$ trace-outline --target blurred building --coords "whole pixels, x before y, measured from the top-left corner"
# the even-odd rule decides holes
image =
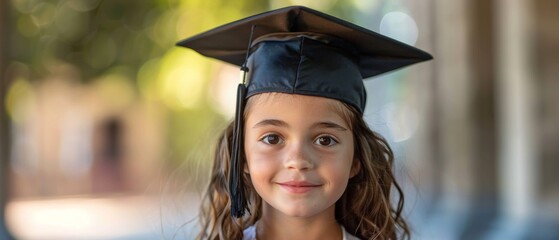
[[[416,18],[420,27],[420,46],[430,49],[435,57],[430,69],[413,70],[407,86],[418,95],[421,131],[409,144],[402,164],[406,166],[415,185],[407,196],[412,199],[412,206],[408,205],[418,239],[557,239],[559,235],[559,179],[556,173],[558,166],[559,122],[557,100],[558,80],[556,76],[559,62],[559,29],[553,26],[559,19],[556,13],[559,9],[557,1],[498,0],[494,1],[471,1],[430,1],[419,3],[409,2],[409,9]]]
[[[10,158],[12,190],[9,194],[14,198],[28,198],[120,193],[144,193],[146,186],[154,182],[164,171],[165,162],[162,155],[164,140],[163,133],[162,112],[155,107],[139,101],[134,101],[126,84],[110,78],[85,86],[72,79],[74,70],[67,66],[62,66],[53,78],[44,80],[39,84],[30,84],[16,80],[13,91],[27,91],[26,97],[16,105],[17,111],[13,113],[11,154]],[[121,95],[110,95],[105,91],[115,91]]]

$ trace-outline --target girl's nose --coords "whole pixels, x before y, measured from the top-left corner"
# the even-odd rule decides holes
[[[309,170],[314,168],[314,162],[312,158],[312,153],[310,147],[303,143],[293,143],[293,145],[288,148],[288,152],[286,156],[285,166],[287,169],[294,170],[304,171]]]

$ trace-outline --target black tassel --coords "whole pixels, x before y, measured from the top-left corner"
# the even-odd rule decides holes
[[[244,122],[243,118],[246,94],[246,78],[248,70],[247,63],[253,36],[255,25],[253,25],[251,29],[245,60],[245,61],[241,67],[241,82],[238,86],[235,119],[235,125],[233,138],[231,158],[229,170],[229,192],[231,204],[231,216],[234,218],[239,218],[243,217],[246,209],[250,213],[248,208],[247,191],[245,187],[243,179],[244,167],[243,162],[244,154]]]
[[[246,88],[244,83],[239,83],[237,91],[237,100],[235,120],[235,124],[232,147],[232,152],[229,173],[229,191],[231,203],[231,216],[235,218],[243,217],[246,209],[248,209],[246,195],[246,191],[243,179],[244,168],[243,163],[243,135],[244,131],[243,124],[244,122],[242,117],[244,112],[244,105],[246,93]]]

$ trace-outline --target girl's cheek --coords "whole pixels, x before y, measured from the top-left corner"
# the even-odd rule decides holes
[[[278,161],[278,154],[273,152],[266,149],[253,149],[253,151],[250,155],[251,157],[250,161],[254,164],[259,166],[261,165],[265,166],[268,165],[272,165],[276,162]]]
[[[271,147],[260,142],[252,142],[245,148],[247,159],[252,170],[253,169],[264,169],[272,166],[276,162],[278,158],[279,152],[278,150]]]

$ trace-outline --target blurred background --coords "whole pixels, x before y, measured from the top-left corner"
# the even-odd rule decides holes
[[[260,12],[290,5],[304,5],[342,18],[432,53],[435,60],[365,81],[369,96],[365,117],[372,128],[388,139],[396,154],[396,173],[406,192],[406,215],[412,225],[413,239],[559,239],[559,81],[559,0],[347,0],[260,0],[148,0],[144,1],[64,0],[0,0],[0,216],[0,239],[192,239],[195,233],[198,202],[207,179],[214,140],[232,117],[239,69],[214,60],[207,59],[190,50],[173,47],[177,41],[219,25]]]

